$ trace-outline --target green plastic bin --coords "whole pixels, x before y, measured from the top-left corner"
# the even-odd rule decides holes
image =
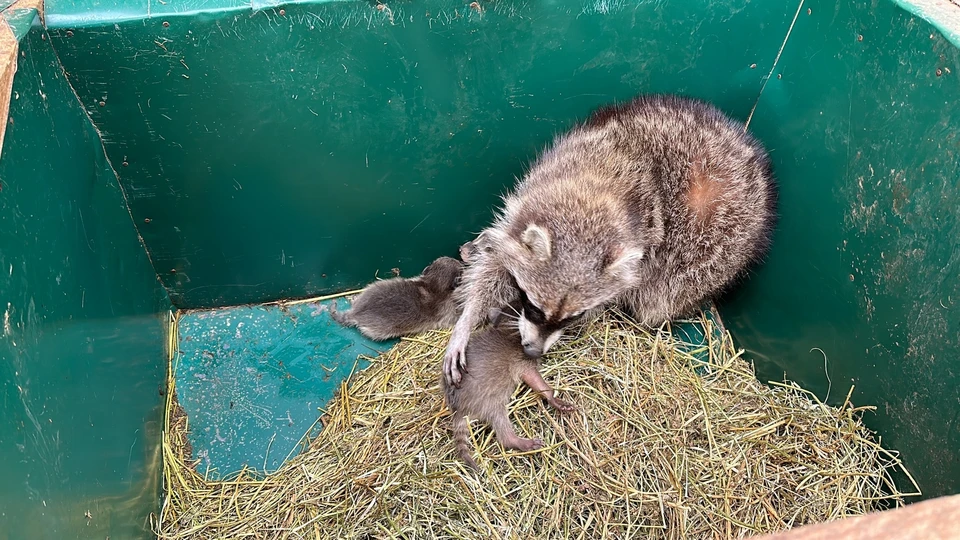
[[[174,347],[197,368],[177,380],[180,398],[202,436],[194,446],[216,470],[277,467],[361,353],[384,349],[330,325],[305,303],[284,310],[259,303],[352,290],[392,270],[413,276],[437,255],[449,254],[488,223],[500,195],[552,136],[601,105],[645,92],[671,92],[707,99],[748,124],[770,150],[781,187],[782,216],[770,258],[742,288],[718,305],[723,323],[755,362],[760,380],[792,379],[836,405],[853,383],[855,403],[878,406],[866,419],[887,447],[899,450],[927,498],[960,492],[960,51],[960,8],[949,2],[682,0],[492,0],[475,9],[465,1],[362,2],[198,0],[48,0],[44,6],[0,1],[16,60],[0,164],[0,538],[150,538],[150,515],[158,512],[161,494],[161,439],[168,359]],[[203,386],[239,371],[260,375],[265,395],[279,406],[246,425],[224,405],[229,394],[256,401],[250,384]],[[199,371],[205,354],[253,346],[260,358],[233,356],[212,374]],[[180,343],[171,342],[176,311]]]

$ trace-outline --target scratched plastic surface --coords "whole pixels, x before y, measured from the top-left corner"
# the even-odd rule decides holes
[[[281,308],[277,306],[247,306],[188,312],[181,316],[178,327],[180,352],[176,375],[178,398],[190,420],[190,441],[201,472],[212,471],[213,476],[229,475],[245,466],[264,472],[276,470],[318,419],[320,412],[352,370],[361,369],[368,363],[357,355],[375,356],[393,345],[394,341],[377,343],[366,339],[354,329],[341,328],[328,316],[327,307],[329,301],[323,304],[307,303]]]
[[[166,328],[170,305],[130,221],[116,178],[106,160],[99,140],[66,81],[48,37],[21,12],[12,18],[22,39],[0,166],[0,471],[0,539],[130,538],[149,537],[148,515],[160,508],[160,438],[163,416]]]
[[[927,24],[890,3],[821,1],[805,2],[776,70],[764,89],[751,127],[771,149],[781,185],[782,217],[771,259],[731,301],[718,304],[724,322],[757,365],[758,377],[764,381],[788,377],[836,405],[842,402],[853,384],[855,405],[876,405],[877,411],[864,416],[869,426],[880,431],[885,446],[899,450],[927,497],[960,492],[960,369],[956,360],[960,341],[960,106],[960,51]]]
[[[51,40],[34,33],[24,41],[0,172],[0,269],[1,309],[11,309],[11,333],[1,345],[0,538],[133,537],[157,505],[156,420],[163,345],[150,320],[158,276],[179,307],[210,307],[345,290],[395,266],[409,276],[486,224],[499,193],[554,134],[598,105],[646,91],[678,92],[709,99],[739,119],[754,113],[751,128],[770,148],[783,188],[783,218],[769,262],[736,294],[720,305],[723,321],[756,362],[762,380],[789,377],[836,403],[855,382],[854,402],[879,406],[867,419],[888,446],[900,450],[928,497],[960,491],[960,375],[955,362],[960,332],[960,158],[960,88],[958,51],[931,26],[887,2],[602,1],[490,2],[481,15],[456,2],[392,3],[389,11],[365,2],[313,2],[259,11],[260,1],[52,0],[45,5]],[[292,430],[284,408],[265,428],[245,427],[256,439],[249,455],[224,453],[224,471],[242,463],[272,468],[269,440],[282,431],[288,445],[307,428]],[[58,428],[85,413],[110,414],[111,422]],[[135,239],[139,232],[153,261],[152,271]],[[47,425],[30,421],[34,410],[49,413]],[[234,390],[247,396],[257,387],[253,381]],[[351,338],[321,331],[316,340]],[[282,399],[285,377],[271,390]],[[130,219],[114,175],[126,192]]]
[[[396,2],[379,11],[373,2],[320,2],[192,15],[176,14],[99,23],[48,16],[56,48],[82,103],[103,135],[105,147],[128,194],[131,214],[175,306],[190,309],[323,295],[362,286],[375,270],[415,275],[439,254],[456,254],[457,247],[486,225],[501,192],[555,133],[600,104],[627,99],[640,90],[686,93],[714,101],[740,118],[749,114],[795,10],[779,2],[696,0],[681,2],[562,0],[547,2],[497,0],[479,14],[460,1]],[[131,2],[104,0],[97,5],[137,9]],[[81,18],[81,11],[62,2],[52,7]],[[167,10],[186,8],[192,3],[168,2]]]

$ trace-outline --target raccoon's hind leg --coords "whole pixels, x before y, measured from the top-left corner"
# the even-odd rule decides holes
[[[513,426],[508,417],[506,408],[504,408],[490,417],[490,423],[496,434],[498,441],[506,448],[517,450],[523,452],[535,450],[543,447],[545,443],[540,439],[521,438],[515,431]]]
[[[479,469],[478,465],[471,455],[473,449],[470,442],[468,425],[465,416],[454,410],[451,419],[453,439],[456,451],[459,458],[469,467],[475,470]]]
[[[556,398],[554,390],[548,385],[537,368],[535,364],[531,362],[527,368],[521,373],[521,380],[535,392],[540,394],[552,407],[565,414],[575,411],[576,407],[572,404]]]

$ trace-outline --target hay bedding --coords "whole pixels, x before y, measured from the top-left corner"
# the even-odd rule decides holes
[[[229,481],[208,481],[184,462],[185,421],[179,417],[165,434],[165,498],[157,529],[162,538],[628,538],[733,538],[866,513],[881,503],[900,505],[903,497],[892,483],[891,470],[903,468],[896,457],[879,446],[859,420],[862,410],[847,402],[839,409],[823,406],[810,394],[792,385],[769,387],[758,382],[750,365],[739,357],[728,335],[710,339],[699,351],[683,345],[666,327],[652,333],[637,327],[613,311],[586,325],[545,357],[544,378],[579,410],[563,417],[524,387],[511,403],[512,418],[521,436],[544,438],[546,448],[525,455],[503,451],[488,428],[473,425],[481,474],[474,475],[456,460],[438,382],[440,360],[449,333],[441,330],[404,340],[344,385],[325,413],[325,428],[304,452],[264,479],[247,470]]]

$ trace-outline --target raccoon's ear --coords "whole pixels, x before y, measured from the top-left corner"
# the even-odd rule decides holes
[[[630,248],[623,246],[612,253],[609,259],[611,262],[606,266],[605,270],[608,275],[621,280],[629,282],[633,281],[637,276],[637,264],[642,260],[645,255],[645,251],[641,248]]]
[[[520,239],[526,248],[531,251],[538,260],[542,262],[551,258],[551,243],[549,233],[544,229],[536,225],[531,223],[521,235]]]

